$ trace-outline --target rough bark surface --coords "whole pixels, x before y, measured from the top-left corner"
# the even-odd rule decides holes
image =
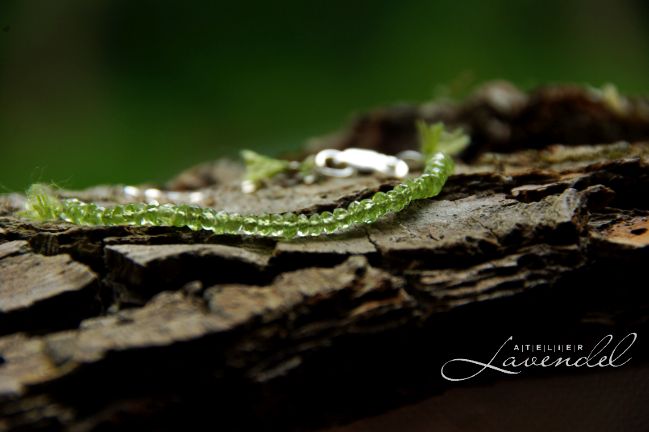
[[[544,335],[554,344],[568,337],[647,329],[649,304],[645,268],[649,254],[649,102],[620,96],[612,100],[592,90],[569,87],[548,87],[526,94],[505,83],[488,84],[463,103],[446,102],[382,109],[359,118],[347,129],[310,146],[365,147],[392,152],[414,147],[414,120],[440,120],[466,128],[473,142],[439,198],[419,202],[377,224],[331,237],[285,242],[158,227],[81,227],[60,223],[33,223],[16,216],[24,197],[14,194],[0,196],[0,430],[47,430],[174,429],[202,425],[221,430],[313,430],[346,422],[444,392],[448,385],[440,378],[439,365],[466,346],[483,357],[511,333]],[[273,184],[253,196],[239,193],[240,165],[221,160],[187,170],[165,186],[180,193],[203,192],[201,204],[243,213],[326,210],[389,187],[393,183],[373,177],[331,180],[313,185]],[[129,201],[120,187],[110,185],[67,195],[108,203]],[[639,344],[633,361],[647,362],[646,344]]]

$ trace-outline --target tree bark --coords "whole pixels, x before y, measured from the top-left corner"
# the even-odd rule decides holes
[[[649,305],[645,269],[649,248],[649,101],[573,87],[555,86],[524,93],[503,82],[486,85],[465,101],[385,108],[359,117],[346,130],[313,143],[306,151],[322,147],[367,147],[391,153],[416,146],[414,120],[442,121],[467,129],[473,142],[439,197],[422,201],[371,226],[324,238],[277,241],[161,227],[82,227],[61,223],[32,223],[17,216],[24,197],[13,193],[0,197],[0,430],[105,430],[129,428],[171,430],[202,426],[223,430],[314,430],[348,422],[429,397],[444,398],[451,384],[440,377],[440,365],[454,357],[487,358],[509,335],[536,336],[551,344],[575,339],[590,341],[610,332],[646,334]],[[302,185],[281,179],[252,196],[239,193],[240,165],[222,160],[192,168],[164,185],[180,199],[200,190],[201,204],[239,213],[328,210],[395,184],[372,176]],[[117,185],[64,194],[109,204],[129,201]],[[630,368],[647,365],[647,345],[639,338]],[[499,375],[487,375],[480,382],[498,382]],[[537,372],[541,378],[566,372]]]

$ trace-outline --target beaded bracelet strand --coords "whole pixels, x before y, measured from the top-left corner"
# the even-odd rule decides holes
[[[210,230],[217,234],[231,234],[264,237],[275,237],[287,239],[337,233],[362,224],[371,224],[389,213],[399,212],[415,200],[430,198],[438,195],[454,168],[453,159],[444,149],[454,153],[465,147],[469,139],[464,135],[446,132],[441,124],[430,126],[419,124],[424,166],[423,173],[416,177],[406,180],[387,192],[377,192],[370,198],[352,202],[345,208],[337,208],[332,212],[326,211],[310,215],[290,213],[279,214],[241,215],[193,205],[154,204],[134,203],[105,207],[75,199],[60,199],[48,187],[41,184],[34,184],[27,193],[26,209],[22,216],[41,221],[60,220],[75,224],[95,226],[102,225],[162,226],[187,227],[193,230]]]

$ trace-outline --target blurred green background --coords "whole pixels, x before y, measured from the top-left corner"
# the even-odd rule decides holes
[[[377,0],[181,2],[140,0],[120,1],[84,0],[0,1],[0,189],[21,190],[33,181],[53,181],[73,189],[100,183],[134,183],[164,180],[190,165],[249,148],[271,154],[299,147],[309,137],[325,133],[342,126],[351,114],[379,105],[431,99],[440,87],[470,78],[475,82],[504,77],[525,88],[548,82],[615,83],[622,92],[647,95],[649,85],[649,2],[638,0],[455,1]]]

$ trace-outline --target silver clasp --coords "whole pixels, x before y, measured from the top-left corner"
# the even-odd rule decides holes
[[[374,172],[383,174],[389,177],[399,178],[403,178],[409,173],[409,166],[405,161],[397,157],[383,154],[372,150],[356,148],[351,148],[343,150],[326,149],[319,152],[315,157],[315,163],[319,172],[325,175],[335,177],[348,177],[360,172]]]

